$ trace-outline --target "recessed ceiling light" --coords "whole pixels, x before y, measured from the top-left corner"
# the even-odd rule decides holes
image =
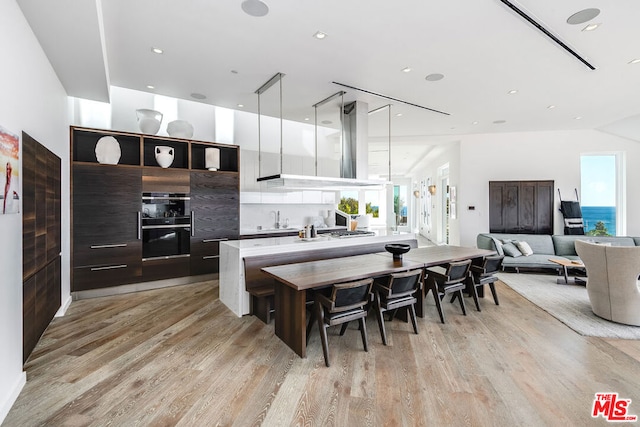
[[[582,24],[587,22],[599,15],[600,10],[596,8],[588,8],[575,13],[568,18],[566,22],[569,24],[574,25]]]
[[[496,120],[492,122],[495,124],[501,124],[506,123],[506,120]]]
[[[400,113],[396,113],[395,115],[396,117],[400,117],[404,114]]]
[[[206,96],[204,94],[198,93],[191,93],[190,96],[195,99],[201,100],[206,99]]]
[[[240,108],[243,108],[245,106],[242,104],[238,104],[236,105]]]
[[[153,52],[157,54],[162,54],[163,52],[163,50],[162,49],[155,47],[153,47],[151,48],[152,52]]]
[[[310,119],[307,117],[304,118],[305,121],[309,121]]]
[[[629,60],[628,64],[635,64],[640,63],[640,59],[634,59],[630,61]]]
[[[509,89],[508,94],[517,94],[518,92],[518,90],[510,90]]]
[[[257,17],[261,17],[267,15],[269,11],[268,6],[263,2],[259,0],[246,0],[241,3],[241,7],[244,12],[251,16]]]
[[[327,34],[321,31],[317,31],[313,36],[314,38],[319,39],[323,39],[327,37]]]
[[[473,125],[476,125],[480,122],[477,121],[472,122]]]
[[[439,73],[434,73],[426,76],[425,79],[428,81],[438,81],[443,79],[444,77],[444,75]]]
[[[597,29],[601,24],[602,23],[591,23],[593,24],[589,24],[582,29],[582,31],[593,31]]]
[[[150,85],[145,86],[149,89],[154,89],[155,87],[156,86]]]
[[[577,120],[581,120],[583,118],[580,116],[578,116],[573,119]]]
[[[557,107],[554,105],[550,105],[546,108],[551,109],[553,109]]]
[[[407,73],[411,71],[412,69],[410,67],[406,67],[404,68],[400,71]]]

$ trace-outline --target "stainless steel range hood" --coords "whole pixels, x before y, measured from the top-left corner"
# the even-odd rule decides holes
[[[257,181],[263,183],[263,188],[272,191],[305,190],[325,190],[334,191],[339,190],[382,189],[390,182],[382,180],[370,180],[367,173],[368,159],[368,143],[367,138],[368,128],[367,115],[367,104],[357,101],[344,105],[344,92],[340,91],[313,105],[316,117],[315,152],[315,175],[283,174],[282,165],[283,152],[282,131],[280,135],[280,173],[259,177]],[[340,162],[340,177],[328,177],[318,176],[318,108],[334,100],[339,100],[341,157]],[[260,96],[276,83],[280,83],[280,125],[282,130],[282,78],[285,74],[277,73],[255,92],[258,96],[258,115],[260,124]],[[259,162],[262,161],[259,123]]]

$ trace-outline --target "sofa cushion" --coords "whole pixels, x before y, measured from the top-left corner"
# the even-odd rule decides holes
[[[549,258],[560,259],[565,257],[560,257],[551,255],[541,254],[535,254],[525,257],[523,256],[515,258],[511,257],[505,257],[503,261],[503,267],[508,268],[552,268],[557,269],[561,268],[559,265],[549,261]]]
[[[555,253],[552,239],[550,235],[519,234],[495,233],[486,233],[482,234],[479,234],[477,240],[478,248],[487,248],[479,245],[483,244],[486,245],[483,240],[493,238],[501,240],[526,241],[532,249],[534,254],[545,254],[552,255]],[[492,244],[491,247],[486,249],[496,250],[495,249]],[[487,236],[483,239],[480,236]]]
[[[636,244],[635,238],[620,236],[598,236],[576,235],[553,235],[552,239],[555,249],[556,255],[565,256],[577,256],[575,248],[575,240],[581,240],[593,243],[609,243],[613,246],[635,246]]]

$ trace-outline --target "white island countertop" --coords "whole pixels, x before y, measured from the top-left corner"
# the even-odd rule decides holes
[[[269,254],[317,250],[332,248],[365,245],[372,243],[390,243],[400,240],[415,239],[415,235],[411,233],[382,236],[364,236],[345,238],[337,238],[326,236],[320,236],[314,239],[304,240],[296,236],[282,237],[271,237],[254,239],[234,240],[220,242],[220,263],[219,286],[220,300],[238,316],[249,314],[250,297],[245,289],[243,257],[254,256]]]

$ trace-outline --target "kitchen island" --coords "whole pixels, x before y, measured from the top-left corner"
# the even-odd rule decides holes
[[[244,263],[244,258],[281,254],[309,254],[310,259],[322,259],[322,252],[333,252],[337,250],[343,250],[350,255],[369,253],[372,245],[379,245],[379,251],[384,251],[384,244],[391,243],[404,242],[413,240],[414,245],[418,246],[413,233],[382,236],[376,236],[345,238],[326,237],[322,236],[314,239],[304,240],[297,237],[281,237],[226,241],[220,243],[220,258],[219,291],[220,300],[235,314],[239,317],[250,313],[250,294],[246,291]],[[287,264],[286,261],[279,264]]]

